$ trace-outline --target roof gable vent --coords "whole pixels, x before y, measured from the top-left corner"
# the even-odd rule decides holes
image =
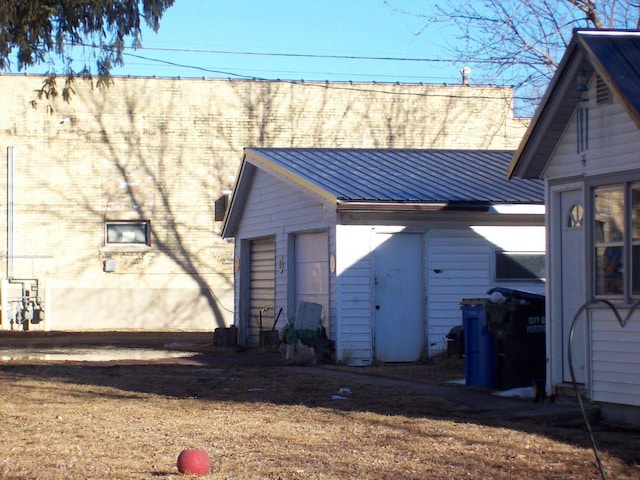
[[[596,105],[607,105],[612,103],[612,96],[611,91],[608,86],[600,75],[596,75]]]

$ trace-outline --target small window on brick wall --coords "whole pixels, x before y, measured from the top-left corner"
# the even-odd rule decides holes
[[[106,245],[150,245],[149,222],[143,221],[112,221],[105,223]]]

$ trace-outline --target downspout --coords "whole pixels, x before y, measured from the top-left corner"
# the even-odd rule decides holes
[[[7,246],[6,277],[9,281],[13,275],[13,243],[14,237],[13,233],[14,209],[14,162],[13,147],[7,147]]]

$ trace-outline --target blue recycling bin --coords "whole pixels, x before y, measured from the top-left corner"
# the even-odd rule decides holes
[[[465,381],[466,385],[493,389],[495,386],[496,368],[495,342],[494,335],[488,330],[488,322],[487,307],[488,299],[462,299],[461,306],[465,339]]]

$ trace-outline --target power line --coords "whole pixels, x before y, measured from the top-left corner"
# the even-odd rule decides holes
[[[456,98],[464,97],[460,95],[442,94],[411,92],[404,92],[388,91],[363,87],[361,84],[349,82],[332,83],[327,81],[313,81],[282,79],[273,79],[242,74],[203,67],[181,64],[165,60],[151,58],[125,52],[123,55],[170,65],[175,67],[193,69],[210,73],[222,74],[228,78],[232,77],[236,79],[272,82],[276,81],[296,85],[301,85],[339,90],[346,90],[373,93],[379,93],[406,96],[435,97]],[[474,94],[473,98],[480,99],[495,99],[495,96],[488,96],[480,97]],[[512,97],[521,100],[533,100],[535,99],[524,97]],[[381,84],[389,85],[395,82],[385,82]],[[450,84],[453,86],[458,84]],[[399,82],[394,83],[399,84]]]
[[[315,54],[291,53],[265,52],[241,51],[216,50],[200,49],[172,48],[148,47],[138,47],[137,50],[161,51],[168,52],[216,54],[227,55],[260,56],[280,57],[303,58],[328,59],[362,60],[383,61],[423,62],[442,63],[449,63],[454,60],[429,58],[403,57],[371,56],[343,55]]]

